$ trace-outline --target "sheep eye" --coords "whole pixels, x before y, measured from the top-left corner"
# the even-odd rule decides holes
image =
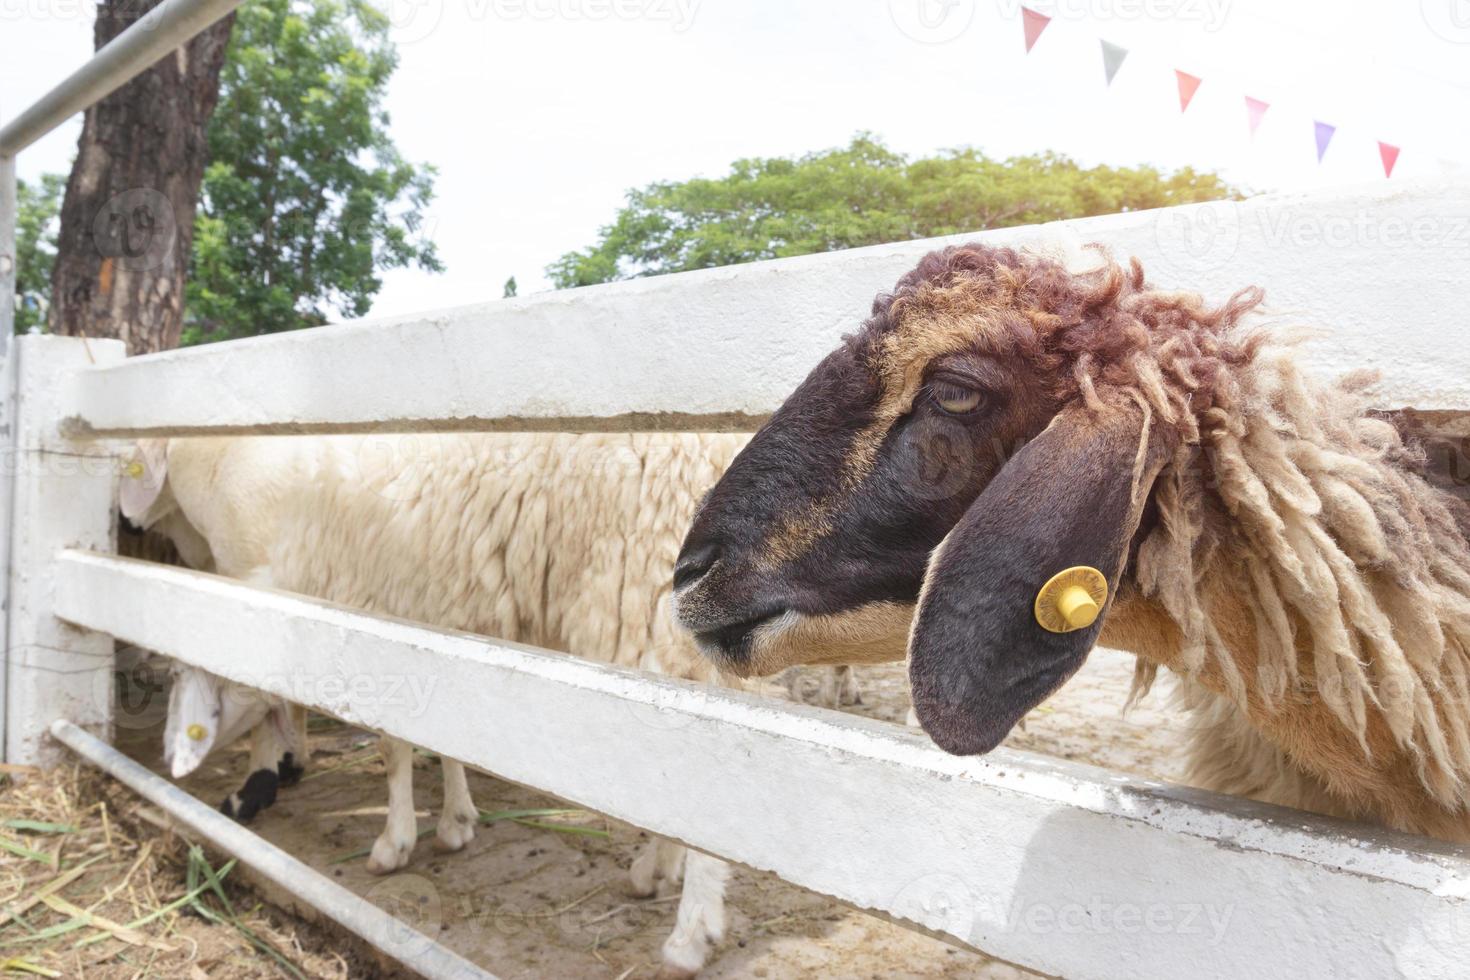
[[[949,381],[940,380],[930,384],[930,394],[933,401],[943,413],[956,416],[969,414],[980,408],[984,400],[982,393],[978,390]]]

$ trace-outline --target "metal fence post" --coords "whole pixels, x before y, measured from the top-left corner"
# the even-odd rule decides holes
[[[120,341],[42,336],[14,337],[10,358],[14,386],[13,445],[8,476],[12,483],[9,584],[10,605],[6,649],[6,759],[13,763],[46,765],[61,759],[60,749],[46,739],[49,726],[56,718],[66,718],[106,739],[111,735],[113,648],[112,637],[68,625],[55,618],[55,556],[65,547],[115,551],[114,504],[118,464],[111,444],[71,442],[61,435],[60,410],[71,372],[92,364],[110,364],[124,359],[126,346]]]
[[[12,398],[13,360],[10,355],[15,325],[18,261],[16,233],[18,204],[16,160],[14,156],[0,156],[0,464],[0,522],[0,648],[4,648],[8,630],[9,596],[9,557],[13,483],[15,478],[13,435],[13,403]],[[4,751],[7,664],[0,662],[0,757],[8,757]]]
[[[8,355],[11,338],[14,332],[18,267],[16,234],[18,205],[16,160],[14,156],[0,156],[0,359]]]

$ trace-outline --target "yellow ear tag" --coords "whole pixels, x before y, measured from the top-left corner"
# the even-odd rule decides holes
[[[145,470],[143,464],[138,461],[132,461],[126,468],[125,473],[127,477],[134,479],[140,479],[144,476]]]
[[[1098,570],[1089,566],[1075,566],[1057,573],[1040,590],[1035,601],[1034,612],[1037,622],[1045,629],[1054,633],[1065,633],[1087,628],[1097,620],[1108,597],[1108,584],[1104,575]]]
[[[186,730],[187,736],[194,741],[201,741],[207,736],[207,731],[204,726],[196,723],[188,726]]]

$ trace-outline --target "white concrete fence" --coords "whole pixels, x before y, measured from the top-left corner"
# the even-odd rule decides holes
[[[385,321],[337,326],[127,359],[116,342],[20,337],[9,360],[13,444],[3,484],[12,496],[4,747],[10,761],[48,761],[47,725],[62,716],[106,736],[112,721],[112,639],[130,641],[425,748],[1045,974],[1082,978],[1174,978],[1190,976],[1464,977],[1470,957],[1470,851],[1004,749],[979,760],[948,757],[917,733],[864,719],[577,661],[508,643],[373,617],[307,598],[113,556],[117,457],[136,436],[440,429],[750,428],[771,409],[933,242],[915,242],[553,293]],[[1286,320],[1325,328],[1306,353],[1321,371],[1375,366],[1384,372],[1384,407],[1470,410],[1465,281],[1470,270],[1470,186],[1421,185],[1346,194],[1269,198],[1130,214],[973,236],[1007,242],[1097,241],[1143,260],[1157,281],[1223,297],[1239,285],[1260,284]]]

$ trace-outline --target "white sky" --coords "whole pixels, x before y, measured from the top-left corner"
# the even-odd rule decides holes
[[[914,155],[966,144],[1000,156],[1052,149],[1091,163],[1201,166],[1261,191],[1383,180],[1375,139],[1403,146],[1394,179],[1470,172],[1470,0],[1039,0],[1031,6],[1056,16],[1029,57],[1023,51],[1019,0],[380,0],[390,4],[402,58],[389,98],[393,136],[409,159],[437,164],[441,177],[428,222],[448,271],[439,277],[412,271],[390,273],[373,313],[394,314],[500,297],[503,280],[515,274],[523,294],[548,287],[542,269],[565,251],[590,245],[629,189],[655,180],[721,175],[736,157],[798,153],[843,144],[859,129],[875,131],[897,149]],[[11,117],[83,60],[91,48],[91,4],[80,0],[0,0],[0,119]],[[68,167],[80,123],[70,124],[21,155],[22,178]],[[1132,50],[1111,89],[1104,88],[1100,36]],[[1205,78],[1187,114],[1179,113],[1174,67]],[[1273,103],[1254,141],[1246,133],[1245,93]],[[1323,165],[1316,162],[1313,118],[1339,126]]]

